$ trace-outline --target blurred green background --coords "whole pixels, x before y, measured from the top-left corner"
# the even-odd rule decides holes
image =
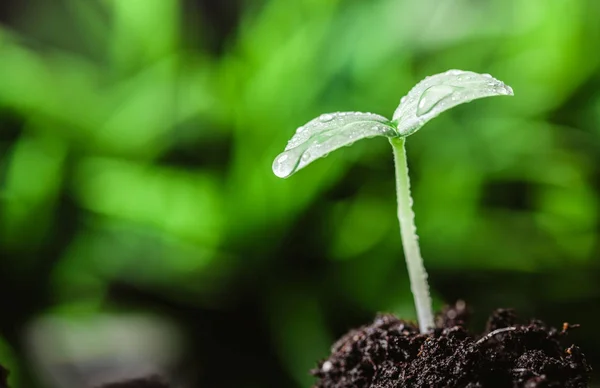
[[[407,141],[419,235],[436,307],[464,298],[474,310],[474,329],[482,330],[488,313],[496,307],[516,307],[523,318],[537,317],[559,327],[565,321],[583,324],[568,340],[581,345],[593,366],[600,365],[600,332],[596,331],[600,296],[599,233],[600,165],[600,2],[593,0],[370,0],[3,0],[0,4],[0,293],[2,299],[0,361],[11,369],[14,387],[53,387],[81,385],[88,375],[113,369],[138,370],[131,364],[165,367],[183,387],[309,387],[313,381],[308,372],[344,331],[369,321],[377,311],[390,311],[411,319],[415,318],[396,219],[391,149],[383,138],[365,141],[335,153],[286,180],[275,178],[270,165],[297,127],[324,112],[359,110],[391,116],[401,96],[424,76],[455,68],[491,74],[515,88],[515,98],[485,99],[448,111]]]

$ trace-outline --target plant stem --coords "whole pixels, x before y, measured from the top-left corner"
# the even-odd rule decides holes
[[[389,140],[393,149],[395,166],[398,215],[402,240],[412,291],[417,312],[419,326],[421,333],[425,333],[434,327],[433,314],[428,282],[426,273],[420,251],[412,207],[412,199],[410,193],[410,183],[405,148],[405,138],[393,138]]]

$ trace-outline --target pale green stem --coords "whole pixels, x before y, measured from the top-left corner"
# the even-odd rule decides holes
[[[410,183],[405,148],[405,138],[394,138],[389,140],[393,149],[395,165],[398,215],[404,252],[408,270],[410,282],[417,313],[419,326],[421,333],[427,333],[434,325],[432,306],[427,277],[420,251],[412,207],[412,199],[410,193]]]

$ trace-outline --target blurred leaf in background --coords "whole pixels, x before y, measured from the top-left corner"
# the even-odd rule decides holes
[[[422,77],[455,67],[494,75],[513,86],[516,98],[472,103],[444,115],[411,139],[409,154],[418,230],[437,305],[462,297],[473,305],[480,326],[488,311],[499,306],[516,306],[525,317],[537,316],[559,326],[565,320],[584,324],[577,339],[594,365],[598,363],[600,339],[593,330],[600,287],[598,228],[600,181],[600,59],[594,54],[600,34],[600,4],[592,0],[469,1],[235,0],[220,2],[205,0],[8,0],[0,6],[0,287],[6,300],[0,330],[10,352],[0,352],[23,386],[42,386],[25,337],[37,319],[73,319],[82,314],[88,323],[119,311],[157,314],[174,323],[187,346],[181,353],[179,373],[190,386],[232,387],[311,386],[309,371],[339,335],[383,310],[414,318],[395,217],[393,169],[389,147],[382,139],[369,141],[328,157],[286,181],[271,175],[271,161],[296,127],[323,112],[358,110],[391,115],[401,96]]]

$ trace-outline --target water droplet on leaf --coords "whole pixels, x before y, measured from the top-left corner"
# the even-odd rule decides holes
[[[501,94],[504,95],[514,94],[511,88],[507,86],[503,85],[503,86],[498,87],[496,91]]]
[[[324,114],[320,116],[320,121],[323,123],[329,122],[329,121],[333,120],[334,116],[331,114]]]
[[[429,112],[437,105],[446,98],[450,96],[455,92],[455,88],[449,85],[434,85],[425,90],[421,96],[418,104],[417,111],[417,115],[420,116],[425,114]]]

